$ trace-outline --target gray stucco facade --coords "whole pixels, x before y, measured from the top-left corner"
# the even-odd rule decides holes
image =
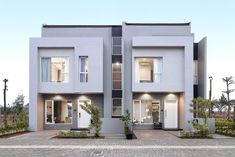
[[[165,107],[167,101],[172,99],[169,95],[173,95],[173,99],[177,101],[177,127],[173,129],[187,129],[187,121],[194,117],[189,111],[189,105],[192,99],[196,96],[206,96],[206,38],[195,44],[194,39],[194,35],[191,31],[191,23],[150,24],[146,23],[129,23],[123,22],[122,25],[43,25],[41,37],[30,39],[30,95],[29,118],[29,124],[30,130],[35,131],[45,129],[64,129],[79,128],[78,123],[78,100],[84,97],[92,103],[98,106],[101,112],[101,117],[103,122],[102,131],[109,133],[121,133],[123,129],[122,123],[119,119],[126,109],[131,110],[131,116],[134,120],[134,112],[146,112],[144,111],[133,111],[134,100],[160,100],[160,121],[165,129],[164,123],[166,115]],[[69,81],[64,83],[59,83],[43,82],[41,79],[42,65],[42,57],[59,57],[67,57],[69,60]],[[46,124],[46,115],[45,104],[46,100],[72,100],[72,122],[69,124]],[[162,71],[160,83],[136,82],[136,58],[162,58]],[[86,55],[89,59],[88,65],[89,71],[88,83],[81,83],[80,66],[80,62],[79,57]],[[121,67],[120,74],[114,73],[114,66],[117,65]],[[195,60],[197,63],[197,75],[193,69]],[[116,102],[121,99],[121,106],[115,106],[114,102]],[[114,110],[122,113],[118,116],[114,114]],[[198,81],[193,81],[196,74]],[[121,39],[115,42],[114,38]],[[116,84],[121,88],[115,88]],[[116,42],[121,45],[115,45]],[[116,81],[117,78],[121,80]],[[116,51],[120,52],[116,54]]]

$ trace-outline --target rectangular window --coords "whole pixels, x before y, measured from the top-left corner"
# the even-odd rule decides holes
[[[66,100],[62,101],[58,100],[46,100],[45,103],[45,120],[46,124],[63,123],[72,123],[72,101],[68,101]]]
[[[122,89],[122,64],[120,63],[113,63],[112,66],[112,83],[113,81],[112,89]]]
[[[194,74],[194,84],[197,85],[198,83],[198,60],[194,60],[193,68]]]
[[[81,56],[79,57],[80,67],[80,82],[84,82],[82,83],[87,82],[88,82],[88,56]]]
[[[42,57],[41,60],[41,78],[42,82],[68,82],[69,80],[69,61],[68,57]]]
[[[120,117],[122,114],[122,99],[120,98],[113,98],[112,101],[113,104],[112,109],[112,116],[115,117]]]
[[[113,55],[118,55],[122,54],[121,48],[122,42],[122,37],[113,37],[112,40],[112,45],[113,53],[112,51]]]
[[[162,58],[135,58],[135,79],[137,83],[159,83],[161,82],[162,74],[162,68],[163,70],[162,63]]]

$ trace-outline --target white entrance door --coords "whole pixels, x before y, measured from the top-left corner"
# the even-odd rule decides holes
[[[178,109],[177,100],[165,100],[164,109],[164,128],[169,129],[177,129],[178,127]]]
[[[77,109],[78,113],[78,128],[87,128],[89,125],[91,121],[91,117],[90,114],[89,114],[84,110],[81,108],[81,105],[84,105],[86,101],[87,104],[91,104],[91,100],[78,100],[78,111]]]

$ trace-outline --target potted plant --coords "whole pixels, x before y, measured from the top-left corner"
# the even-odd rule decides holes
[[[128,109],[126,109],[123,116],[121,118],[122,122],[123,120],[124,126],[124,132],[126,136],[126,139],[132,139],[133,137],[133,132],[131,126],[131,122],[130,113]]]

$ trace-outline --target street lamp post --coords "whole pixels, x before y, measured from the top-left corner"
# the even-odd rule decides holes
[[[5,128],[7,125],[7,121],[6,108],[6,97],[7,85],[5,84],[9,81],[6,79],[3,80],[4,84],[3,94],[4,96],[4,122]]]
[[[213,99],[212,98],[212,83],[213,77],[211,76],[209,77],[210,83],[209,96],[209,100]],[[209,110],[209,116],[210,118],[213,111],[213,107],[212,106]]]

